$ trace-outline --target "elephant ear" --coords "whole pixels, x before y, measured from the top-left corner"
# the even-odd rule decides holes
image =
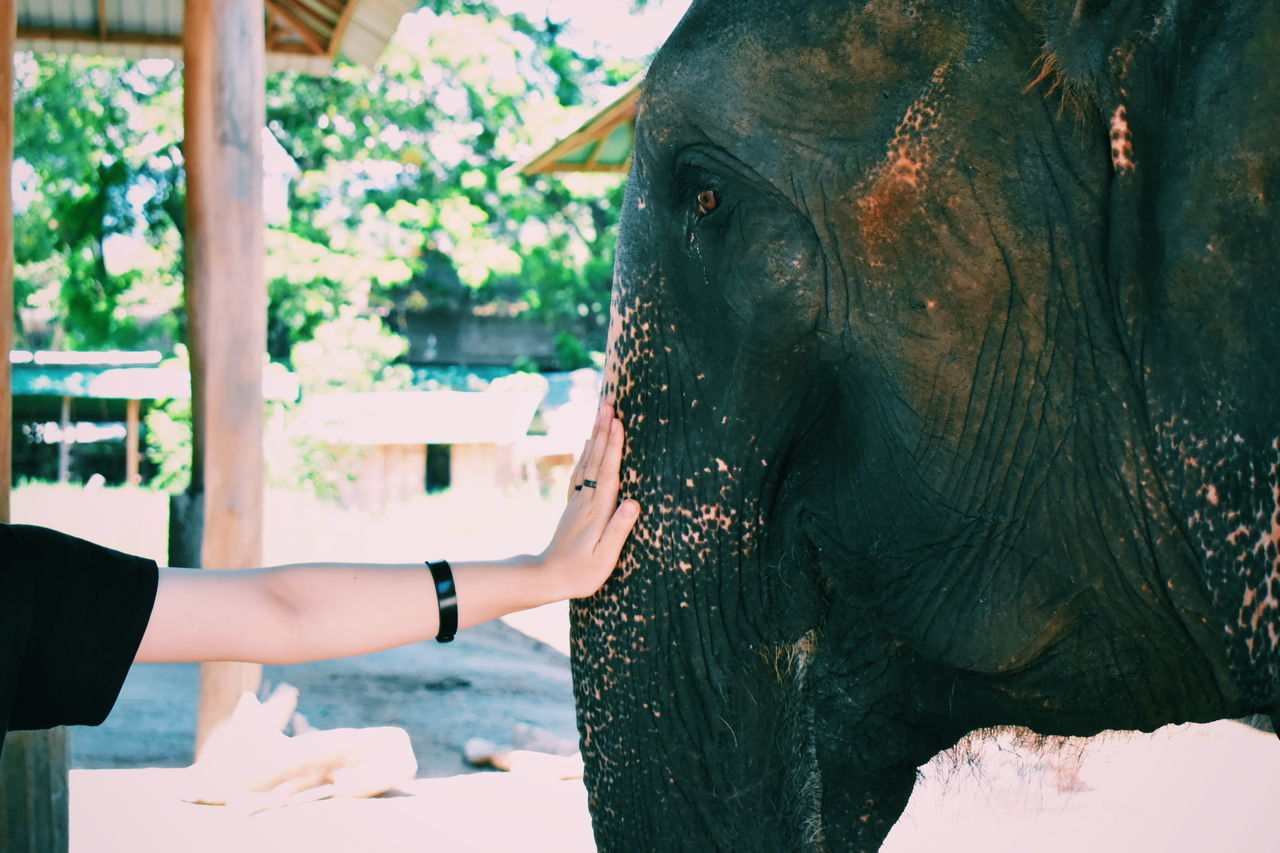
[[[1048,0],[1043,7],[1043,30],[1044,42],[1038,74],[1031,87],[1044,83],[1074,108],[1092,111],[1114,100],[1123,87],[1134,50],[1160,27],[1162,22],[1156,0]]]

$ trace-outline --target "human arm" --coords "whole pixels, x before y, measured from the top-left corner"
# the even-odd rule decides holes
[[[433,637],[438,633],[438,610],[432,577],[422,563],[366,565],[358,564],[312,563],[237,571],[197,571],[161,568],[156,602],[137,655],[137,661],[235,660],[268,663],[289,663],[360,654]],[[609,577],[640,510],[635,500],[617,502],[623,431],[609,406],[602,408],[574,476],[596,481],[597,487],[573,491],[550,544],[541,555],[522,555],[499,562],[453,562],[460,629],[512,612],[563,599],[590,595]]]

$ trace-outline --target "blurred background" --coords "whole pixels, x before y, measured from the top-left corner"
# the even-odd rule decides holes
[[[537,155],[629,89],[686,5],[685,0],[646,3],[431,0],[404,13],[373,60],[360,65],[339,53],[319,68],[272,60],[266,79],[266,126],[262,129],[267,293],[267,482],[336,504],[379,512],[398,501],[455,487],[553,489],[556,468],[580,448],[603,361],[616,226],[629,150],[629,121],[614,141],[620,155],[554,172],[523,173]],[[190,470],[191,430],[183,285],[185,202],[182,62],[124,43],[64,50],[41,27],[40,6],[32,0],[30,20],[21,19],[15,59],[13,461],[15,482],[126,484],[165,492],[185,489]]]

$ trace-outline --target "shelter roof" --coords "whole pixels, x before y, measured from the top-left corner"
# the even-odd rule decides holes
[[[48,53],[69,53],[120,56],[132,59],[153,58],[181,59],[184,10],[184,0],[16,0],[17,24],[16,49]],[[325,75],[339,52],[356,63],[373,66],[404,14],[417,6],[417,0],[265,0],[267,64],[268,70],[293,70]]]
[[[518,168],[518,172],[525,175],[562,171],[626,173],[630,168],[633,146],[636,106],[643,80],[640,78],[626,85],[623,94],[599,111],[573,131],[546,150]]]
[[[112,351],[102,352],[35,352],[13,351],[10,355],[12,370],[12,395],[17,396],[42,396],[128,400],[185,399],[191,396],[190,374],[186,368],[175,364],[163,364],[161,353],[153,351],[133,352]],[[276,400],[297,400],[299,392],[298,379],[281,365],[270,364],[264,372],[264,397]]]

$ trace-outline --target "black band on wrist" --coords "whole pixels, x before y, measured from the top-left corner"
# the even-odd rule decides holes
[[[457,593],[450,564],[444,560],[426,562],[433,578],[439,611],[439,626],[436,640],[442,644],[452,641],[457,631],[458,620],[457,613]]]

